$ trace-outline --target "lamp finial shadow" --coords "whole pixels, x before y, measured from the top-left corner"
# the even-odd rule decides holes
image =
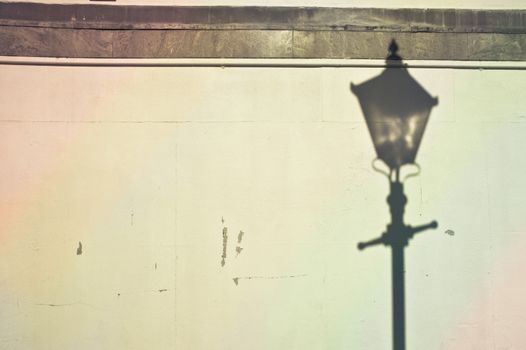
[[[388,50],[389,50],[389,54],[386,59],[386,61],[401,61],[402,59],[397,53],[399,49],[398,45],[395,40],[396,39],[392,39],[389,45]]]

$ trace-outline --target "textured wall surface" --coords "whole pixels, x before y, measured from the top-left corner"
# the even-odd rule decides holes
[[[357,102],[349,89],[349,82],[359,83],[379,73],[382,68],[219,68],[47,67],[0,65],[0,167],[2,171],[0,186],[0,347],[8,349],[188,349],[197,350],[260,349],[390,349],[390,252],[381,246],[360,253],[355,244],[380,235],[388,221],[387,180],[370,169],[374,151]],[[526,74],[524,70],[414,69],[409,72],[439,101],[431,116],[417,160],[423,168],[420,177],[408,180],[406,222],[416,225],[436,218],[440,229],[418,235],[409,246],[406,261],[408,349],[475,349],[522,348],[526,345],[525,296],[526,202],[524,146]]]
[[[519,62],[526,57],[525,10],[467,10],[157,7],[9,4],[0,2],[0,55],[34,57],[155,58],[321,58],[318,68],[302,66],[306,61],[276,60],[277,66],[213,67],[171,66],[160,67],[128,66],[82,66],[83,61],[63,60],[56,67],[52,59],[14,65],[18,57],[1,57],[0,72],[0,349],[180,349],[184,350],[277,349],[321,350],[391,348],[390,252],[382,245],[360,253],[355,245],[380,235],[388,222],[387,181],[371,169],[374,151],[356,99],[348,86],[369,79],[384,69],[363,63],[361,67],[330,68],[333,58],[385,58],[387,42],[396,37],[404,59],[469,61],[452,68],[435,64],[409,71],[440,102],[433,110],[417,159],[423,172],[406,183],[406,223],[416,225],[436,219],[440,227],[412,239],[406,254],[407,322],[408,349],[448,350],[526,348],[526,284],[521,282],[526,272],[526,187],[525,183],[526,71]],[[475,70],[470,60],[506,61]]]

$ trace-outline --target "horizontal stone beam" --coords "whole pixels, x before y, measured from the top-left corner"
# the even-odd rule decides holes
[[[396,39],[400,47],[400,55],[406,59],[439,60],[500,60],[513,61],[526,59],[526,10],[383,9],[341,8],[245,7],[116,6],[104,5],[73,5],[0,2],[0,55],[10,56],[130,58],[340,58],[380,59],[386,57],[386,47],[391,39]]]
[[[217,30],[239,29],[250,30],[273,30],[384,31],[403,32],[506,33],[526,33],[526,10],[481,10],[449,9],[396,9],[374,8],[338,8],[270,7],[241,7],[211,6],[195,7],[169,6],[125,6],[82,4],[0,3],[0,25],[82,29],[172,29]]]

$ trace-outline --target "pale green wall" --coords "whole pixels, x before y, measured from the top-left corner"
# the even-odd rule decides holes
[[[385,246],[359,252],[355,244],[381,234],[388,220],[387,182],[369,166],[375,155],[356,99],[349,90],[349,82],[359,83],[381,72],[381,68],[137,68],[0,66],[0,167],[2,174],[0,184],[0,347],[11,349],[175,349],[207,350],[248,349],[390,349],[390,255]],[[439,102],[432,115],[417,159],[423,168],[420,177],[408,180],[406,221],[415,225],[436,219],[440,226],[413,239],[407,253],[407,305],[408,349],[522,349],[526,344],[525,274],[526,270],[526,186],[523,181],[526,162],[523,151],[526,146],[526,70],[411,69],[409,71]],[[226,266],[221,266],[223,227],[228,231]],[[235,249],[238,232],[243,230],[242,251],[236,258]],[[83,246],[82,256],[75,253],[80,240]]]

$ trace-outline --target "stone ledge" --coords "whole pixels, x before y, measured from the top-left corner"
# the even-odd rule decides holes
[[[91,58],[309,58],[332,59],[385,59],[387,45],[393,37],[398,41],[402,58],[416,60],[459,60],[516,61],[526,60],[526,11],[442,10],[341,9],[337,8],[185,7],[82,5],[56,5],[17,3],[0,3],[0,55],[13,56]]]
[[[0,2],[0,25],[82,29],[177,29],[200,30],[229,30],[234,29],[257,30],[376,31],[410,32],[485,33],[526,33],[526,10],[434,9],[343,8],[267,7],[235,7],[215,6],[211,7],[173,6],[124,6],[89,4],[64,4],[12,3]]]
[[[423,60],[476,60],[513,61],[526,60],[526,35],[518,34],[452,33],[396,33],[374,32],[314,31],[202,30],[120,30],[64,29],[21,27],[0,27],[0,55],[9,56],[92,58],[316,58],[339,59],[383,59],[386,55],[386,48],[391,39],[396,39],[400,47],[400,54],[404,59]]]

